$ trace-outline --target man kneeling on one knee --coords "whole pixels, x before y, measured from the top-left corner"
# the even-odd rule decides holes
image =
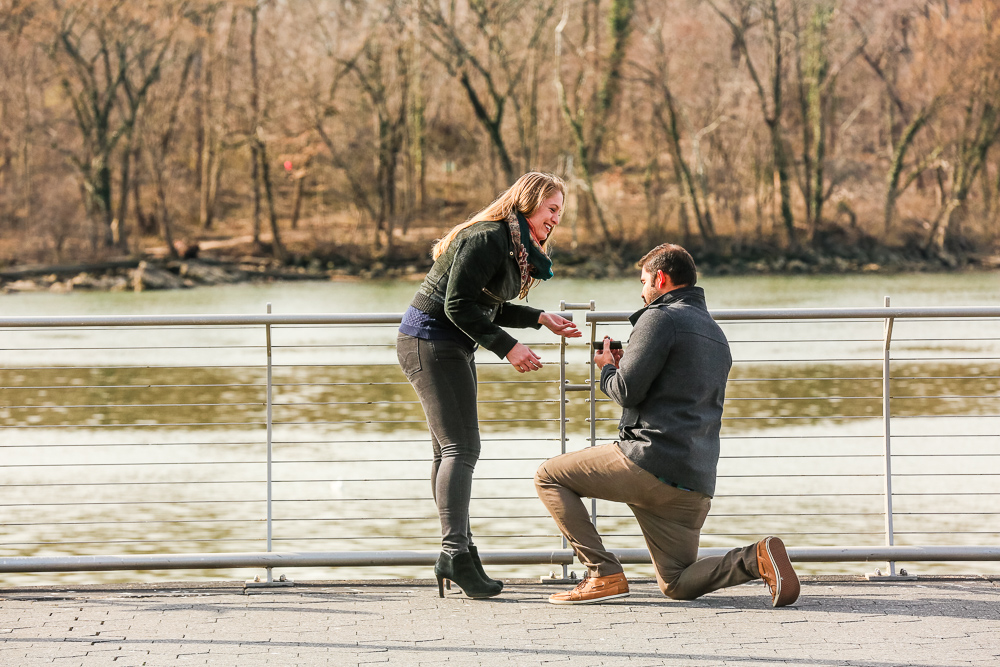
[[[715,490],[725,387],[732,362],[728,341],[708,311],[703,290],[696,286],[696,265],[687,251],[676,245],[666,244],[656,247],[640,260],[643,308],[629,317],[633,327],[625,352],[611,349],[608,338],[593,360],[601,370],[600,389],[623,408],[618,442],[557,456],[540,465],[534,479],[538,495],[588,571],[587,577],[574,589],[548,598],[554,605],[591,603],[628,596],[628,583],[619,560],[605,548],[581,498],[588,497],[626,503],[634,513],[649,548],[661,592],[673,599],[689,600],[718,589],[762,578],[768,585],[775,608],[793,603],[799,595],[799,582],[781,540],[774,536],[716,557],[697,559],[700,532],[707,516]]]

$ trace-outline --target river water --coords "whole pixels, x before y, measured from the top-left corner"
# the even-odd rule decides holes
[[[265,335],[261,327],[183,328],[164,329],[3,330],[0,354],[0,503],[7,518],[0,556],[264,550],[266,530]],[[882,322],[724,323],[736,360],[728,389],[718,492],[703,538],[704,546],[736,546],[769,534],[782,534],[790,546],[884,544],[881,375]],[[427,479],[429,448],[422,412],[394,362],[394,326],[274,327],[274,551],[435,549],[438,530]],[[1000,437],[1000,329],[996,320],[896,323],[893,335],[894,537],[896,544],[996,544],[1000,537]],[[558,535],[534,495],[530,477],[540,461],[559,453],[557,345],[543,333],[529,331],[522,338],[542,354],[545,370],[522,378],[489,353],[478,353],[483,457],[477,469],[473,525],[481,549],[562,547]],[[244,285],[144,293],[17,294],[0,297],[1,315],[262,313],[270,302],[275,313],[401,313],[417,285],[407,280]],[[959,274],[703,278],[710,308],[878,307],[889,294],[893,306],[1000,305],[1000,274]],[[529,303],[551,311],[566,302],[594,301],[600,311],[630,311],[640,307],[638,280],[554,280],[535,289]],[[17,580],[35,583],[245,577],[246,571],[20,574]],[[612,547],[644,546],[626,507],[598,502],[599,526]],[[420,567],[291,570],[293,579],[428,576]],[[582,393],[569,396],[567,430],[568,450],[589,445],[590,405]],[[595,429],[598,442],[612,441],[619,409],[598,394]],[[908,564],[916,572],[997,572],[994,563]],[[580,383],[589,376],[585,345],[573,341],[568,351],[570,381]],[[866,572],[871,564],[803,564],[803,572]],[[499,575],[535,576],[549,572],[542,565],[495,568]],[[597,332],[627,339],[628,326],[608,324]],[[631,573],[650,574],[649,567],[628,566]]]

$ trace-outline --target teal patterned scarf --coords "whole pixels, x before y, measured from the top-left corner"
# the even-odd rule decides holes
[[[547,280],[553,277],[552,262],[531,234],[529,225],[525,217],[518,211],[517,216],[520,230],[521,242],[527,251],[527,260],[530,267],[530,273],[532,278],[542,280]]]

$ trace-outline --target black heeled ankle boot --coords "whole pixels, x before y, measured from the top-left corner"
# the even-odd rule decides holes
[[[452,581],[458,585],[468,597],[476,599],[493,597],[501,593],[501,585],[487,582],[478,573],[470,553],[464,552],[453,557],[442,551],[435,565],[434,570],[438,585],[439,596],[444,598],[444,580]]]
[[[483,580],[489,583],[498,585],[502,591],[504,585],[502,581],[500,580],[490,578],[485,572],[476,546],[470,544],[469,548],[469,552],[473,560],[473,562],[478,573]]]

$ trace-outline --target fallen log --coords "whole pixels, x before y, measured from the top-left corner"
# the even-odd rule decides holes
[[[0,279],[7,280],[18,280],[34,276],[50,275],[65,276],[73,276],[83,273],[94,273],[118,269],[134,269],[138,267],[141,260],[137,259],[120,259],[94,263],[21,266],[0,270]]]

